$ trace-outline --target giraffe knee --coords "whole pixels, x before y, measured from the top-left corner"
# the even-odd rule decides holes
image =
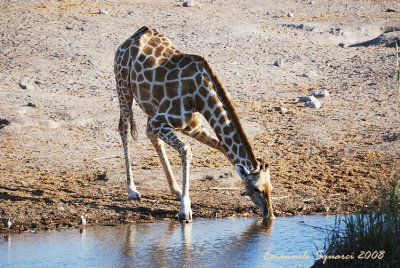
[[[182,158],[187,161],[191,161],[193,157],[192,152],[190,145],[185,144],[182,148],[180,153],[181,153]]]

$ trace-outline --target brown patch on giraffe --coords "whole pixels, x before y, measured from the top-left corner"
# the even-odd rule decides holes
[[[167,71],[166,69],[162,67],[158,67],[157,69],[156,67],[155,74],[155,81],[160,82],[164,82],[165,80],[165,76],[166,78]]]
[[[137,55],[139,50],[138,47],[134,46],[133,46],[131,47],[130,48],[130,54],[132,58],[135,58]]]
[[[151,97],[150,92],[150,85],[147,83],[143,83],[139,85],[140,92],[139,90],[140,96],[140,100],[143,101],[149,101]]]
[[[195,63],[193,63],[191,64],[184,69],[182,71],[182,75],[180,76],[185,77],[191,77],[195,75],[198,71],[197,66]]]
[[[231,125],[228,125],[224,127],[223,131],[224,135],[228,135],[232,132]]]
[[[239,149],[239,156],[242,158],[246,158],[246,154],[245,150],[243,146],[240,146]]]
[[[116,61],[117,65],[120,65],[121,63],[122,57],[120,53],[117,55],[116,56]]]
[[[159,42],[157,42],[155,38],[151,38],[147,44],[152,47],[156,48],[159,44]]]
[[[144,54],[151,56],[153,53],[153,47],[149,46],[145,46],[142,50]]]
[[[191,79],[183,79],[182,81],[181,79],[182,91],[181,95],[189,94],[195,90],[196,88],[196,86],[193,80]]]
[[[211,114],[207,109],[203,114],[204,117],[208,120],[214,120],[209,118],[211,118]],[[211,121],[210,124],[211,126]],[[214,122],[215,124],[215,121]]]
[[[123,55],[121,63],[122,66],[126,66],[128,65],[129,57],[130,59],[129,54],[127,50],[124,54],[123,52]]]
[[[125,41],[120,47],[120,48],[124,50],[131,46],[132,41],[129,39]]]
[[[224,141],[225,145],[226,143],[228,147],[229,145],[229,148],[232,144],[232,139],[230,138],[225,138]]]
[[[171,105],[171,101],[168,99],[164,99],[160,105],[158,109],[159,112],[162,113],[166,112],[170,107]]]
[[[140,82],[144,81],[144,78],[142,74],[139,74],[137,77],[137,82]]]
[[[195,80],[196,82],[198,87],[200,87],[200,84],[201,86],[203,79],[202,81],[202,76],[203,75],[200,74],[196,75]],[[206,90],[204,87],[201,87],[201,89]],[[199,68],[197,67],[196,67],[197,69]]]
[[[154,105],[152,103],[148,102],[143,102],[139,105],[141,105],[141,107],[145,114],[150,115],[156,114],[155,113],[156,111]]]
[[[213,128],[215,126],[216,120],[213,118],[212,117],[209,121],[209,123]]]
[[[220,101],[216,95],[211,95],[213,96],[209,96],[207,100],[208,107],[211,109],[213,109],[214,105],[216,107],[214,112],[218,113],[218,108],[220,107],[216,106],[220,103]]]
[[[219,118],[219,124],[221,124],[221,125],[228,120],[229,120],[226,115],[222,115],[222,113]]]
[[[180,115],[181,113],[181,99],[179,98],[177,98],[172,100],[171,105],[172,109],[171,109],[170,113],[177,115]]]
[[[171,126],[175,127],[173,128],[178,128],[178,129],[182,127],[183,125],[182,119],[178,117],[168,116],[167,119]]]
[[[166,89],[166,93],[167,97],[171,98],[171,99],[177,96],[177,94],[179,83],[175,81],[173,82],[169,82],[165,83]]]
[[[158,101],[156,102],[160,102],[164,96],[165,92],[164,91],[164,86],[162,85],[156,85],[158,84],[154,85],[153,86],[152,94],[154,99]]]
[[[137,58],[139,62],[144,62],[146,60],[146,56],[144,54],[140,54],[138,58]]]
[[[185,111],[188,111],[192,112],[194,106],[193,103],[193,99],[190,97],[185,97],[183,101],[183,104]]]
[[[131,81],[130,86],[131,90],[134,95],[137,96],[138,96],[138,88],[136,83],[132,82]]]
[[[160,57],[164,49],[162,46],[159,46],[155,49],[154,56],[158,58],[159,57]]]
[[[135,62],[134,67],[134,71],[138,73],[142,70],[142,67],[140,63],[139,62]]]
[[[173,69],[175,70],[170,71],[167,76],[167,80],[176,80],[178,79],[179,71],[178,69]]]
[[[196,95],[194,99],[195,101],[195,106],[197,110],[197,111],[201,112],[204,108],[205,103],[204,102],[202,98],[198,95]]]
[[[145,70],[147,71],[144,71],[144,76],[147,81],[152,82],[153,80],[153,71],[149,70]]]
[[[137,75],[135,71],[131,71],[130,76],[130,80],[132,81],[136,81]]]
[[[125,79],[129,78],[128,77],[128,69],[126,68],[122,68],[121,71],[121,77]]]
[[[143,64],[144,68],[153,68],[156,64],[156,59],[154,57],[150,56],[148,57],[147,57]]]
[[[179,63],[179,68],[183,68],[188,65],[192,62],[192,58],[190,56],[186,55],[184,56],[183,56]]]
[[[232,138],[233,138],[234,143],[239,144],[240,142],[240,141],[239,137],[237,133],[235,133]]]

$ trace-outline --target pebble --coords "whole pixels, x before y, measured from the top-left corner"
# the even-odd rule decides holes
[[[288,12],[287,16],[290,17],[294,17],[294,14],[292,12]]]
[[[304,96],[300,97],[298,101],[301,102],[307,102],[311,101],[311,100],[310,96]]]
[[[319,90],[314,92],[309,95],[309,96],[313,96],[317,98],[322,98],[326,97],[330,95],[328,91],[326,89],[324,90]]]
[[[34,88],[34,84],[30,79],[26,78],[24,78],[24,80],[23,78],[19,84],[22,89],[33,90]]]
[[[285,113],[289,110],[285,107],[277,106],[273,108],[274,110],[280,112]]]
[[[105,173],[97,175],[97,180],[107,181],[108,180],[107,175],[108,174]]]
[[[274,62],[274,66],[276,66],[281,67],[282,65],[282,61],[281,60],[277,60]]]
[[[313,96],[310,96],[310,101],[306,102],[305,105],[307,107],[313,108],[317,108],[317,109],[321,107],[321,104],[319,100]]]
[[[99,14],[108,15],[108,11],[104,9],[99,9],[98,12]]]
[[[183,4],[184,7],[192,7],[196,6],[196,2],[193,0],[187,0],[189,1],[184,1]]]
[[[304,72],[302,76],[305,77],[309,78],[314,77],[318,76],[316,75],[318,74],[314,71],[308,71]]]
[[[32,102],[28,102],[27,105],[29,107],[36,107],[36,104]]]

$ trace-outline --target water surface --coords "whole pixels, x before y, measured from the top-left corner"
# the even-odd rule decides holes
[[[260,219],[218,219],[206,220],[196,219],[193,223],[185,224],[175,221],[145,224],[134,224],[114,226],[88,226],[83,230],[43,231],[35,233],[12,234],[0,240],[0,267],[309,267],[315,262],[316,244],[321,250],[324,240],[324,233],[318,227],[324,228],[328,225],[333,225],[335,216],[299,216],[293,217],[278,218],[271,222],[264,222]]]

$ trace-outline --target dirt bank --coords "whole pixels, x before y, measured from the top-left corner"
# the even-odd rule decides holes
[[[81,215],[87,215],[89,224],[114,224],[128,222],[166,220],[174,219],[181,205],[170,193],[157,156],[145,134],[146,120],[138,107],[133,108],[139,129],[139,139],[131,144],[135,181],[143,198],[141,202],[127,201],[123,153],[117,128],[119,113],[113,74],[113,54],[118,45],[143,25],[152,25],[169,38],[180,50],[206,57],[230,95],[257,156],[265,159],[272,165],[273,203],[277,216],[354,211],[376,195],[381,183],[389,178],[393,167],[399,164],[400,132],[400,108],[397,94],[394,49],[383,46],[348,46],[376,38],[384,32],[396,30],[400,22],[400,5],[398,1],[302,1],[201,1],[198,7],[182,7],[182,2],[166,1],[24,1],[1,0],[0,25],[7,25],[0,30],[0,218],[5,223],[10,216],[13,223],[11,231],[53,228],[67,228],[77,226]],[[191,194],[194,217],[251,217],[260,215],[248,196],[242,196],[244,189],[240,179],[228,162],[221,154],[191,140],[194,154],[192,172]],[[296,100],[300,97],[325,88],[331,95],[322,99],[320,109],[307,108]],[[180,181],[180,159],[177,153],[167,149],[177,177]],[[283,113],[273,110],[278,105],[289,110]],[[6,227],[0,224],[0,232],[7,232]]]

